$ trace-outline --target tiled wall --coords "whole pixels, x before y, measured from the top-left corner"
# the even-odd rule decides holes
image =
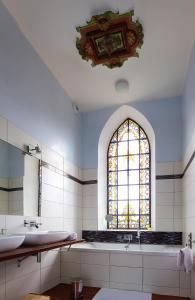
[[[176,262],[176,256],[152,255],[131,254],[123,253],[124,254],[113,252],[96,252],[71,250],[70,252],[63,252],[61,256],[61,273],[63,282],[68,283],[74,278],[82,278],[85,284],[89,286],[108,287],[113,288],[133,290],[180,296],[190,296],[190,275],[178,270]]]
[[[182,209],[183,205],[182,200],[182,179],[157,179],[156,182],[156,230],[161,231],[175,231],[182,232]],[[83,185],[83,230],[98,230],[98,217],[97,206],[98,202],[97,195],[97,184]],[[182,173],[182,162],[169,162],[167,163],[157,163],[156,168],[156,175],[162,176],[163,175],[177,175]],[[83,171],[83,180],[90,180],[97,179],[97,170],[91,169]]]
[[[82,190],[81,185],[67,178],[57,174],[44,166],[42,169],[42,209],[40,218],[36,217],[3,215],[0,215],[0,228],[7,228],[8,233],[24,232],[28,228],[24,228],[23,224],[25,219],[35,219],[42,223],[41,230],[59,230],[76,231],[81,237],[82,223]],[[30,257],[23,261],[19,269],[15,260],[0,264],[0,300],[16,300],[29,292],[35,292],[40,293],[60,283],[60,254],[58,249],[42,253],[42,262],[37,264],[36,257]],[[80,177],[80,173],[77,167],[66,161],[59,155],[17,128],[11,123],[4,118],[0,118],[0,138],[22,149],[25,143],[35,145],[38,143],[42,151],[40,158],[59,169],[64,171],[76,177]]]

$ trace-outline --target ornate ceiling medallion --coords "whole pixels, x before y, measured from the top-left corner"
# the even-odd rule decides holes
[[[143,39],[144,35],[142,26],[139,20],[133,21],[132,17],[134,14],[134,9],[129,12],[124,14],[115,13],[111,11],[107,11],[102,14],[98,15],[92,16],[91,20],[87,22],[87,25],[80,27],[75,28],[80,34],[82,38],[77,38],[76,42],[76,46],[82,58],[87,61],[90,60],[92,61],[92,67],[101,64],[106,66],[109,68],[121,67],[126,60],[131,57],[138,57],[137,48],[141,48],[143,43]]]

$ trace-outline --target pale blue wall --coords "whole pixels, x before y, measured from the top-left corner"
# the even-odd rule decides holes
[[[193,48],[189,65],[188,72],[186,79],[186,83],[185,88],[183,99],[183,153],[185,154],[186,149],[192,138],[195,128],[195,42]]]
[[[15,22],[4,7],[0,1],[0,114],[13,122],[20,128],[26,131],[33,136],[52,148],[56,149],[68,159],[76,164],[80,164],[80,120],[80,115],[73,112],[71,100],[65,93],[54,77],[23,35],[18,28]]]
[[[182,111],[181,113],[182,102],[180,97],[163,100],[142,102],[138,103],[131,103],[131,105],[145,115],[145,116],[151,124],[154,130],[156,139],[156,160],[159,162],[174,161],[181,160],[182,156],[182,125],[181,121]],[[118,107],[109,108],[82,114],[82,156],[83,168],[97,168],[98,148],[98,142],[100,134],[106,122],[111,115]]]

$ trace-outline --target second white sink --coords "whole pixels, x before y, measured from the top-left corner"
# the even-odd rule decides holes
[[[0,252],[8,251],[13,250],[14,250],[20,246],[23,242],[25,237],[24,235],[0,235]]]
[[[25,238],[23,244],[28,245],[40,245],[44,244],[53,243],[66,240],[70,233],[66,231],[31,231],[33,232],[29,232],[25,233]]]

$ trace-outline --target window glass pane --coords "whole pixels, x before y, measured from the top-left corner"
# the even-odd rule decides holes
[[[130,156],[129,157],[129,169],[139,169],[139,155],[132,155]]]
[[[128,214],[128,202],[126,201],[118,201],[118,213],[119,215],[123,215],[126,214],[124,215]]]
[[[128,182],[128,172],[126,171],[121,171],[119,172],[118,173],[118,185],[122,185],[126,184],[127,186]]]
[[[117,229],[117,217],[115,216],[113,216],[113,219],[111,223],[109,223],[109,229]]]
[[[118,170],[127,170],[128,168],[128,156],[121,156],[123,157],[118,157]]]
[[[126,186],[118,186],[118,200],[124,200],[128,199],[128,187]]]
[[[141,169],[148,168],[150,167],[150,163],[149,154],[142,154],[144,155],[140,155],[140,167]]]
[[[126,121],[119,127],[118,132],[118,141],[127,141],[128,139],[128,120]]]
[[[117,142],[117,131],[116,131],[113,136],[111,142]]]
[[[149,199],[149,185],[140,185],[140,199]]]
[[[129,228],[133,229],[134,227],[135,229],[139,228],[139,216],[129,216]]]
[[[129,184],[139,184],[139,171],[138,170],[134,171],[130,170],[132,171],[129,171]]]
[[[119,142],[118,145],[118,155],[127,155],[128,153],[128,142]]]
[[[149,145],[148,140],[144,139],[145,140],[140,140],[140,153],[144,153],[142,154],[146,153],[149,153]]]
[[[109,158],[108,161],[108,170],[111,171],[117,171],[117,158]]]
[[[139,199],[139,185],[130,185],[129,188],[129,199]]]
[[[129,153],[130,155],[135,154],[139,154],[139,140],[134,140],[136,141],[129,141]]]
[[[140,227],[143,229],[149,229],[150,225],[150,220],[149,216],[140,216]]]
[[[145,184],[150,182],[150,171],[148,170],[140,170],[140,184]]]
[[[129,201],[129,212],[130,216],[132,214],[139,214],[139,201],[138,200],[136,201]]]
[[[109,212],[108,213],[112,215],[116,215],[117,213],[117,201],[109,201]]]
[[[141,200],[140,203],[140,214],[149,214],[149,213],[150,205],[149,207],[150,203],[149,200]]]
[[[109,172],[108,177],[108,184],[111,185],[116,185],[117,183],[117,172]]]
[[[129,121],[129,140],[132,140],[139,139],[139,126],[134,122],[130,120]]]
[[[128,216],[118,216],[118,228],[128,228]]]
[[[109,187],[108,190],[108,196],[109,200],[117,200],[117,188],[115,187]]]
[[[140,139],[145,139],[143,138],[147,139],[146,135],[142,129],[140,127]]]
[[[117,143],[111,143],[109,147],[108,155],[109,157],[116,156],[117,156]]]

